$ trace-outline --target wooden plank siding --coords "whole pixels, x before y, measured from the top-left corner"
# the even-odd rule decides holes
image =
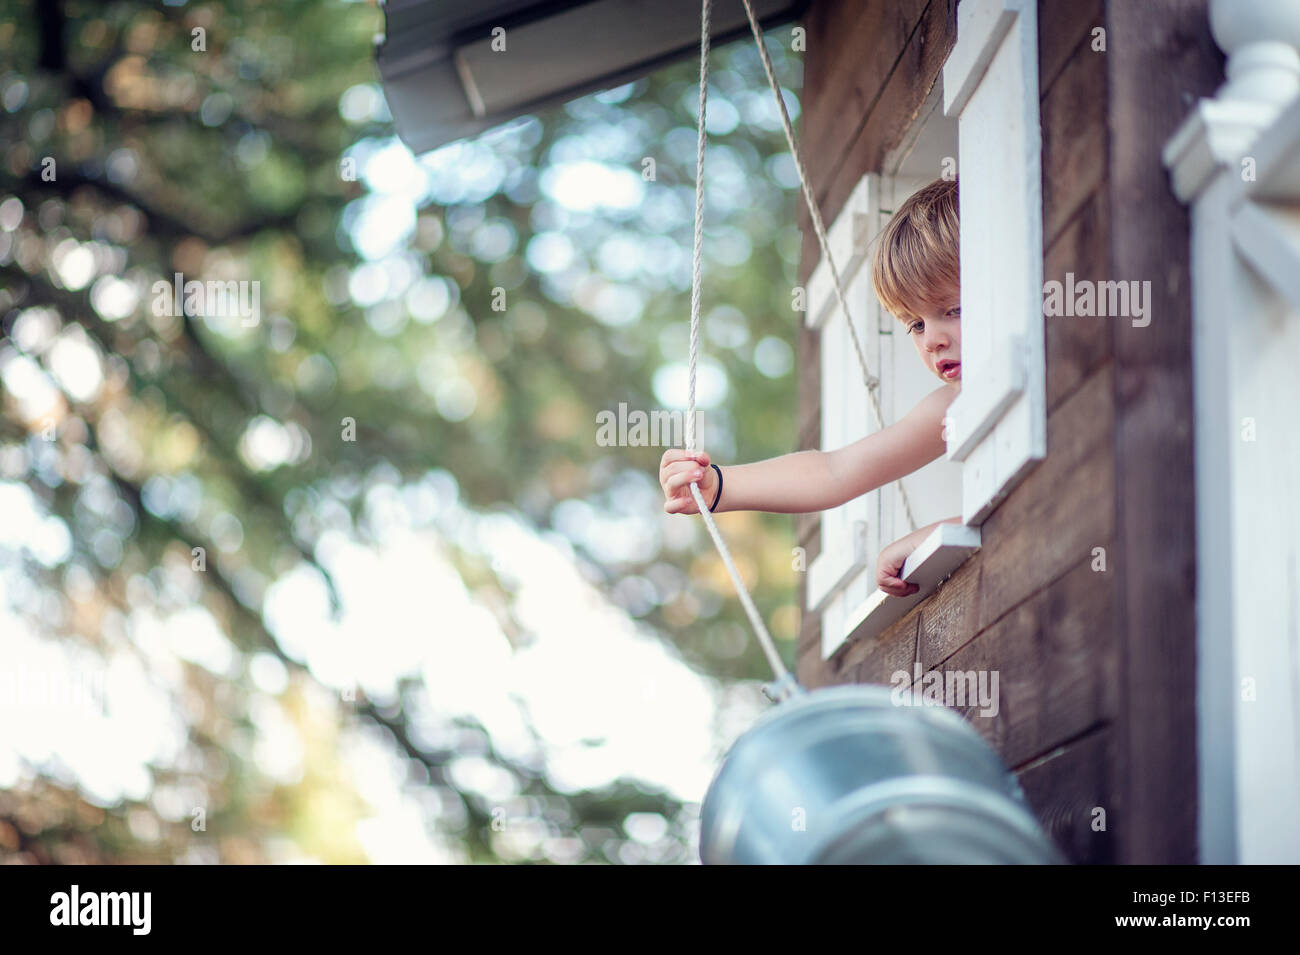
[[[828,662],[821,659],[818,616],[804,613],[797,648],[797,676],[807,687],[856,682],[884,683],[918,659],[926,669],[999,671],[1000,709],[995,717],[966,714],[1016,772],[1037,815],[1071,861],[1083,863],[1196,861],[1194,542],[1188,224],[1158,160],[1161,147],[1196,96],[1211,92],[1222,69],[1208,32],[1206,0],[1039,0],[1039,75],[1042,124],[1044,279],[1151,279],[1155,317],[1146,329],[1119,318],[1057,318],[1046,321],[1048,455],[982,525],[982,549],[933,594],[875,641],[850,643]],[[829,225],[862,174],[877,169],[916,115],[955,42],[956,1],[815,0],[808,12],[802,141],[823,217]],[[799,449],[819,447],[818,335],[801,329],[798,342]],[[812,560],[820,547],[818,514],[799,516],[796,535]],[[803,280],[819,259],[811,227],[804,221]],[[1106,52],[1092,50],[1096,27],[1106,28]],[[1095,548],[1104,549],[1105,571],[1094,570]]]
[[[1223,61],[1209,33],[1207,0],[1150,0],[1141,4],[1110,0],[1107,11],[1111,48],[1106,59],[1110,97],[1109,202],[1113,215],[1110,245],[1110,265],[1117,278],[1151,280],[1150,325],[1116,322],[1114,336],[1116,427],[1116,565],[1123,583],[1115,609],[1115,631],[1121,639],[1120,804],[1129,823],[1119,833],[1122,859],[1136,864],[1197,862],[1195,530],[1191,292],[1188,213],[1172,193],[1161,159],[1162,149],[1198,98],[1212,94],[1223,78]]]

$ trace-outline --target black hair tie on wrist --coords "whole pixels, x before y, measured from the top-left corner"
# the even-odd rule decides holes
[[[709,508],[710,512],[713,512],[719,502],[722,490],[723,479],[720,467],[716,464],[712,464],[713,469],[717,472],[718,478],[718,486],[714,501]]]

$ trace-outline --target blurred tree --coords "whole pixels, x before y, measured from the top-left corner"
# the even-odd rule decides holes
[[[720,564],[695,519],[663,516],[655,474],[662,447],[603,447],[595,440],[597,413],[669,405],[685,365],[694,166],[694,65],[687,63],[415,160],[395,139],[371,61],[382,13],[368,5],[315,0],[0,3],[0,307],[5,337],[0,343],[0,483],[15,482],[68,542],[62,553],[0,542],[10,600],[35,631],[108,657],[142,643],[138,613],[202,608],[235,655],[228,671],[185,662],[173,682],[174,706],[186,726],[186,757],[152,764],[151,796],[103,807],[84,797],[56,758],[0,796],[0,849],[34,861],[263,860],[285,838],[304,856],[337,862],[366,858],[351,829],[366,811],[331,740],[349,719],[371,724],[439,796],[436,824],[474,862],[501,858],[491,802],[447,771],[451,757],[469,750],[510,775],[527,810],[577,846],[572,861],[647,858],[623,830],[629,813],[661,814],[668,824],[656,862],[688,859],[691,821],[674,797],[629,779],[575,794],[557,787],[544,766],[502,753],[474,721],[441,715],[418,679],[371,698],[341,699],[284,645],[266,611],[268,590],[294,568],[310,567],[342,609],[322,543],[332,532],[362,541],[382,538],[375,493],[451,474],[454,497],[471,514],[509,513],[567,542],[587,577],[701,672],[729,680],[766,677]],[[792,172],[752,43],[718,50],[711,100],[703,387],[706,445],[722,460],[784,454],[793,444],[790,292],[798,253]],[[795,624],[790,519],[737,513],[722,521],[775,634],[791,640]],[[441,529],[443,545],[470,591],[518,646],[531,639],[495,559]],[[252,755],[267,697],[312,745],[297,780],[270,780]],[[187,281],[257,283],[257,315],[166,309],[177,272]],[[270,693],[247,678],[255,658],[271,655],[287,670],[286,688]],[[799,62],[770,41],[785,86],[798,88]]]

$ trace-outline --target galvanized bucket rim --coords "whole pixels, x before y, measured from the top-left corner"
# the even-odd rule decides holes
[[[1024,804],[997,798],[993,792],[959,783],[950,777],[935,775],[915,775],[876,784],[864,791],[853,794],[837,804],[841,813],[841,821],[857,823],[871,817],[874,813],[898,807],[913,809],[945,808],[969,815],[985,812],[984,821],[1001,823],[1011,834],[1031,843],[1038,841],[1039,830],[1035,819]],[[829,833],[816,842],[806,858],[819,859],[839,833]],[[1051,846],[1054,856],[1057,851]]]
[[[945,705],[920,702],[901,706],[893,700],[894,688],[881,684],[851,684],[818,688],[793,697],[779,704],[775,704],[755,721],[754,725],[738,738],[736,742],[771,722],[781,719],[789,712],[802,710],[815,705],[821,708],[834,709],[836,704],[844,705],[855,702],[887,702],[893,708],[919,711],[925,718],[942,725],[976,737],[988,744],[974,727],[954,710]]]
[[[878,782],[865,790],[850,794],[835,804],[836,817],[843,823],[856,825],[878,813],[901,806],[910,809],[948,808],[969,815],[985,812],[984,821],[1002,824],[1012,834],[1033,843],[1037,834],[1036,824],[1023,804],[999,799],[990,791],[960,783],[949,777],[938,775],[911,775],[896,779]],[[701,847],[711,849],[711,854],[727,858],[732,856],[739,836],[741,819],[740,813],[720,811],[717,815],[722,820]],[[805,859],[818,859],[841,833],[833,832],[819,837],[805,855]]]

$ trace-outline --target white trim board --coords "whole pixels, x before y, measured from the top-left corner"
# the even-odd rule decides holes
[[[1178,195],[1191,209],[1192,347],[1194,396],[1196,519],[1196,692],[1198,861],[1207,864],[1295,864],[1300,853],[1300,697],[1300,589],[1297,585],[1300,551],[1294,530],[1300,523],[1292,476],[1300,471],[1300,446],[1288,439],[1294,433],[1293,410],[1300,402],[1300,385],[1289,367],[1300,343],[1300,153],[1300,101],[1281,109],[1266,100],[1222,96],[1200,101],[1163,151]],[[1254,43],[1234,44],[1227,66],[1231,87],[1262,66],[1251,59]],[[1274,37],[1277,32],[1267,18],[1253,20],[1238,10],[1232,28]],[[1240,432],[1248,418],[1261,437],[1255,442]],[[1255,179],[1246,174],[1253,160]]]
[[[868,560],[867,526],[865,521],[857,521],[852,528],[850,536],[852,548],[851,553],[841,553],[829,546],[825,552],[825,560],[821,554],[809,565],[807,573],[806,609],[811,612],[821,613],[829,602],[849,580],[865,568]]]
[[[902,575],[904,581],[918,584],[919,589],[913,594],[905,597],[891,596],[877,589],[846,617],[844,626],[839,637],[823,628],[822,639],[822,659],[828,659],[848,643],[876,638],[927,597],[980,547],[981,537],[979,528],[955,523],[942,523],[921,543],[905,562]]]
[[[877,187],[875,178],[869,174],[860,179],[840,212],[827,230],[827,246],[847,295],[858,272],[866,262],[871,238],[871,203],[880,201],[871,194]],[[819,260],[809,278],[806,288],[806,310],[804,318],[805,325],[812,329],[820,329],[829,321],[844,321],[832,316],[840,308],[829,264],[823,255]]]

